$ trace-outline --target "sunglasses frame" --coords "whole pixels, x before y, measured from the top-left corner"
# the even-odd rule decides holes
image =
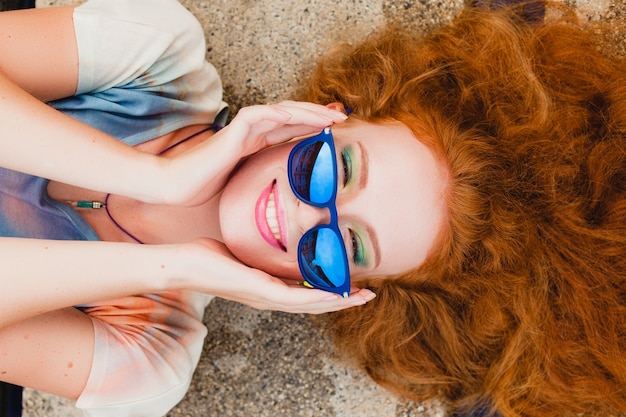
[[[330,128],[328,126],[320,133],[311,137],[307,138],[296,144],[289,154],[287,171],[290,188],[297,198],[307,204],[320,208],[328,208],[331,220],[326,224],[319,224],[314,227],[303,234],[298,244],[298,265],[306,284],[311,287],[338,294],[345,298],[349,297],[350,291],[350,273],[347,252],[341,231],[338,224],[338,217],[336,205],[336,200],[338,184],[337,159],[334,141]],[[316,142],[323,142],[329,145],[333,164],[334,177],[333,188],[331,196],[326,204],[317,203],[303,198],[296,189],[293,183],[292,176],[293,157],[297,150],[310,145]],[[339,239],[342,252],[337,256],[342,256],[346,280],[340,286],[334,287],[330,286],[326,287],[312,283],[310,278],[307,277],[308,271],[302,266],[301,259],[302,247],[306,236],[321,229],[331,229]]]

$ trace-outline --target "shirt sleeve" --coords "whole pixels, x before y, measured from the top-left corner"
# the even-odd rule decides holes
[[[190,291],[168,291],[155,294],[146,294],[84,305],[79,307],[90,317],[93,323],[95,336],[93,365],[87,383],[76,404],[90,417],[150,417],[163,416],[183,398],[191,382],[192,376],[199,360],[207,330],[201,321],[205,307],[212,297]]]
[[[76,95],[100,91],[134,82],[136,86],[163,84],[180,77],[189,72],[200,70],[204,65],[205,43],[202,29],[197,19],[175,0],[90,0],[77,8],[74,13],[74,21],[79,57],[79,77]]]
[[[176,0],[91,0],[74,9],[74,24],[78,51],[79,71],[76,95],[49,103],[56,109],[109,134],[133,146],[192,124],[211,124],[227,106],[222,100],[222,84],[215,68],[205,60],[206,45],[202,28],[196,18]]]

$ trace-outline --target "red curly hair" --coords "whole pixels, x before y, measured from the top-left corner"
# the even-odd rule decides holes
[[[341,101],[353,110],[353,116],[368,121],[395,119],[404,123],[439,156],[451,173],[447,198],[449,222],[440,242],[424,265],[402,275],[371,280],[365,284],[376,290],[377,298],[365,306],[329,316],[339,346],[352,357],[377,381],[409,399],[420,400],[442,395],[462,411],[485,405],[504,416],[565,416],[583,412],[601,413],[626,412],[626,66],[618,59],[600,54],[589,33],[577,25],[573,14],[566,12],[538,25],[524,24],[511,9],[493,12],[469,7],[454,21],[420,39],[394,29],[380,33],[356,47],[344,46],[330,53],[314,74],[306,99],[322,103]]]

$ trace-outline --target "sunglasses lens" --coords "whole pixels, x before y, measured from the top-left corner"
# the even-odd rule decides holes
[[[322,289],[341,287],[348,279],[348,275],[346,255],[341,236],[340,236],[331,228],[323,226],[308,232],[301,238],[299,251],[300,263],[304,277],[312,286]]]
[[[294,190],[302,200],[318,204],[326,204],[332,197],[336,181],[336,174],[335,163],[329,144],[321,141],[305,145],[294,149],[291,156],[291,180]]]

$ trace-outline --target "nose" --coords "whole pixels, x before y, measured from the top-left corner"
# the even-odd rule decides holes
[[[298,201],[296,209],[295,218],[300,234],[302,234],[314,227],[320,224],[328,224],[330,221],[330,212],[328,208],[319,208],[305,203],[301,201]]]

